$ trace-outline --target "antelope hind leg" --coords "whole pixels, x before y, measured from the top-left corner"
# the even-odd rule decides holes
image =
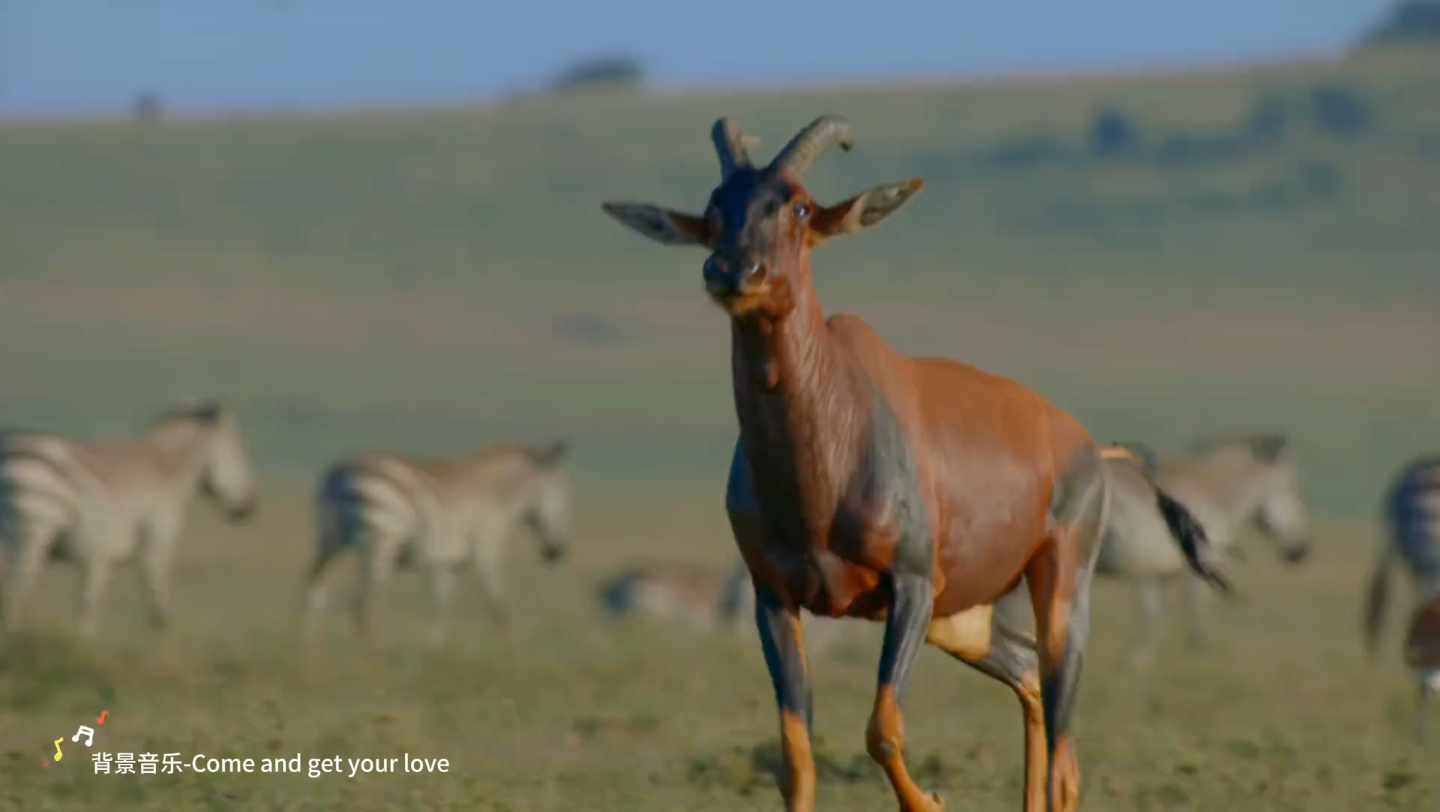
[[[1089,624],[1090,576],[1073,561],[1078,545],[1071,544],[1067,538],[1076,529],[1067,527],[1055,534],[1031,563],[1026,572],[1036,619],[1036,636],[1048,764],[1047,791],[1051,812],[1071,812],[1079,802],[1080,774],[1077,756],[1068,729],[1081,674]]]
[[[1024,726],[1025,763],[1023,812],[1045,812],[1047,764],[1045,726],[1035,639],[1004,614],[1009,599],[1018,593],[1012,592],[993,606],[978,606],[953,616],[932,620],[927,631],[927,641],[951,656],[1010,687],[1020,704]]]

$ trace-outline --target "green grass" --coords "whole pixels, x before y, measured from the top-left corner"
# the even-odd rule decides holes
[[[135,586],[118,578],[102,641],[89,648],[70,637],[72,571],[52,572],[38,631],[0,648],[0,807],[33,810],[473,810],[779,810],[774,780],[777,727],[769,685],[753,634],[733,640],[638,624],[607,626],[593,614],[589,588],[624,560],[690,557],[722,565],[731,559],[722,519],[700,496],[641,512],[642,500],[583,499],[574,556],[559,569],[545,570],[524,541],[513,551],[519,646],[512,657],[491,637],[477,598],[467,583],[456,602],[456,636],[448,653],[428,656],[416,640],[426,618],[421,578],[401,576],[388,603],[384,647],[372,658],[361,656],[344,609],[350,583],[340,589],[323,646],[302,660],[293,628],[309,530],[298,499],[271,499],[253,529],[226,528],[201,510],[177,566],[180,619],[167,646],[146,642]],[[1319,529],[1316,557],[1300,571],[1285,570],[1259,543],[1235,574],[1243,603],[1210,606],[1212,646],[1201,656],[1185,649],[1179,593],[1172,595],[1166,644],[1155,670],[1139,674],[1126,668],[1126,644],[1137,635],[1133,596],[1124,585],[1102,582],[1077,719],[1087,810],[1429,810],[1440,796],[1433,758],[1413,743],[1413,693],[1399,666],[1396,623],[1392,621],[1384,662],[1368,668],[1360,653],[1358,584],[1372,548],[1370,527],[1332,524]],[[954,807],[983,812],[1017,809],[1021,754],[1019,711],[1006,689],[927,649],[907,704],[907,757],[927,787],[945,792]],[[892,808],[882,775],[863,752],[878,649],[878,626],[861,625],[852,639],[815,666],[822,808],[835,811]],[[448,758],[450,773],[382,775],[95,775],[89,759],[95,751],[245,758],[401,758]],[[68,741],[80,723],[98,730],[93,751]],[[62,734],[63,760],[41,767]]]
[[[1320,561],[1302,574],[1282,573],[1260,554],[1242,577],[1247,602],[1216,613],[1216,650],[1202,658],[1172,658],[1146,678],[1120,668],[1133,620],[1129,593],[1109,587],[1102,598],[1080,721],[1088,809],[1433,809],[1436,773],[1408,741],[1410,691],[1393,666],[1370,671],[1359,662],[1355,615],[1378,497],[1393,469],[1440,434],[1440,272],[1439,60],[1411,55],[1217,74],[701,98],[606,96],[537,101],[490,110],[272,120],[0,126],[0,421],[90,435],[125,431],[179,393],[216,393],[232,401],[272,496],[256,529],[223,530],[202,515],[179,563],[181,620],[171,646],[151,652],[122,584],[108,639],[90,649],[68,638],[68,573],[51,576],[49,629],[0,650],[0,807],[43,809],[779,809],[767,772],[776,726],[755,646],[598,624],[588,609],[592,581],[639,554],[727,563],[733,552],[719,504],[734,431],[725,323],[699,290],[700,253],[658,248],[623,231],[599,212],[600,200],[642,200],[698,210],[718,176],[707,128],[718,114],[734,115],[772,151],[815,114],[837,109],[855,122],[857,150],[827,156],[810,174],[822,201],[916,174],[927,179],[925,194],[878,230],[819,251],[815,274],[826,307],[860,313],[903,350],[960,357],[1026,382],[1075,413],[1102,439],[1141,439],[1168,449],[1203,431],[1252,428],[1289,431],[1316,514],[1327,518]],[[521,648],[512,658],[471,628],[448,655],[431,659],[403,641],[423,618],[416,584],[398,589],[393,646],[373,661],[358,656],[338,628],[327,659],[302,668],[291,629],[310,535],[301,496],[331,456],[372,445],[441,453],[498,439],[571,435],[581,515],[577,561],[545,574],[519,549],[515,603],[524,610]],[[1018,719],[1005,691],[928,653],[911,701],[911,761],[961,809],[1013,809],[1018,779]],[[43,771],[47,743],[105,709],[104,746],[231,756],[448,757],[451,775],[363,777],[91,777],[78,749]],[[824,809],[888,808],[892,803],[861,752],[876,652],[863,644],[820,676]],[[1318,84],[1347,87],[1371,104],[1372,124],[1355,137],[1336,136],[1301,115],[1275,140],[1234,140],[1253,100],[1269,95],[1298,110]],[[1118,103],[1141,124],[1140,148],[1106,161],[1085,152],[1086,116],[1099,102]],[[1165,157],[1174,134],[1231,151],[1215,156]],[[1052,157],[1028,163],[1012,157],[1038,142]]]

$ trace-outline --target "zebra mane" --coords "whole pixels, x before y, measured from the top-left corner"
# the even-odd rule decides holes
[[[548,445],[540,447],[527,447],[526,451],[529,456],[539,467],[547,469],[555,467],[568,455],[570,443],[567,439],[562,438],[554,441]]]
[[[178,420],[193,420],[209,425],[217,423],[226,411],[222,402],[217,398],[188,398],[180,401],[165,410],[150,422],[151,426]]]
[[[1288,446],[1288,437],[1282,433],[1250,432],[1233,432],[1211,435],[1197,439],[1186,447],[1185,452],[1188,456],[1202,456],[1226,447],[1242,446],[1246,448],[1257,461],[1273,464],[1278,461]]]

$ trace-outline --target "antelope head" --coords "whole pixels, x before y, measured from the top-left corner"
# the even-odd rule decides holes
[[[819,117],[793,137],[767,166],[755,167],[748,156],[747,137],[737,123],[723,117],[713,125],[712,138],[720,162],[721,182],[712,192],[704,213],[698,216],[647,204],[605,203],[602,209],[625,226],[664,245],[697,245],[710,251],[701,271],[705,288],[712,300],[736,319],[759,315],[778,320],[791,311],[810,284],[809,250],[836,236],[858,232],[880,222],[912,198],[923,185],[920,179],[878,186],[828,207],[818,204],[803,186],[802,179],[820,155],[833,144],[848,152],[853,144],[849,122],[840,115],[827,115]]]

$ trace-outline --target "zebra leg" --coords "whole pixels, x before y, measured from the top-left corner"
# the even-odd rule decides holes
[[[7,631],[13,632],[19,629],[23,612],[28,603],[29,596],[43,569],[59,528],[29,524],[24,526],[9,551],[13,557],[7,564],[8,583],[3,598],[4,619]]]
[[[314,561],[307,575],[302,627],[302,638],[307,644],[315,640],[319,632],[321,619],[339,570],[333,565],[345,547],[332,529],[322,530]]]
[[[169,629],[171,614],[171,592],[168,579],[169,565],[168,556],[146,555],[141,560],[139,569],[143,590],[147,597],[148,620],[151,628],[157,632],[163,632]]]
[[[508,600],[503,577],[503,568],[499,555],[487,555],[483,550],[477,549],[471,557],[472,568],[478,582],[482,599],[495,629],[501,636],[507,646],[514,647],[514,634],[507,607]]]
[[[1137,583],[1136,588],[1139,604],[1141,627],[1140,641],[1131,659],[1131,666],[1137,670],[1147,669],[1153,664],[1162,636],[1163,593],[1164,583],[1157,578],[1142,578]]]
[[[361,638],[368,645],[373,645],[378,639],[376,616],[377,605],[390,581],[399,549],[399,540],[386,537],[372,537],[364,549],[361,558],[360,588],[357,595],[356,610],[356,623]]]
[[[1192,652],[1203,652],[1208,646],[1205,616],[1210,588],[1204,580],[1187,573],[1182,576],[1188,595],[1189,618],[1187,643]]]
[[[80,615],[78,631],[82,637],[93,638],[98,632],[99,615],[113,567],[115,562],[92,553],[84,558],[80,597]]]
[[[451,565],[445,562],[431,562],[429,570],[429,576],[432,600],[432,623],[429,638],[430,647],[437,650],[443,647],[446,635],[446,624],[448,613],[454,590],[454,573]]]
[[[169,577],[174,548],[175,536],[152,536],[139,562],[139,571],[142,589],[146,596],[149,622],[152,629],[161,633],[169,628],[172,602]]]

